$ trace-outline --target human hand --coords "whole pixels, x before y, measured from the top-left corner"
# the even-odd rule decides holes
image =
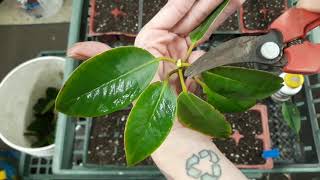
[[[187,162],[193,155],[203,151],[209,151],[217,156],[220,160],[216,164],[221,168],[222,174],[219,175],[220,179],[235,179],[239,180],[246,179],[240,171],[224,156],[212,142],[210,137],[204,135],[198,132],[192,130],[183,126],[177,121],[176,121],[173,128],[164,142],[152,155],[152,158],[159,168],[168,179],[192,179],[188,174],[185,168]],[[100,53],[104,52],[111,49],[110,47],[105,44],[98,42],[81,42],[75,44],[72,48],[68,49],[67,55],[75,59],[81,60],[85,60]],[[204,171],[209,164],[208,163],[204,163],[196,168]],[[225,172],[231,172],[229,174]]]
[[[149,23],[145,25],[136,38],[135,45],[145,49],[157,57],[169,57],[175,59],[184,59],[191,43],[188,34],[198,26],[223,0],[169,0],[168,2],[160,11]],[[231,2],[217,19],[215,23],[210,27],[202,42],[208,39],[213,31],[230,15],[245,1],[243,0],[231,0]],[[159,75],[162,80],[167,73],[171,71],[176,66],[168,63],[161,63],[159,70]],[[204,53],[200,51],[195,51],[189,56],[191,57],[187,60],[190,64]]]
[[[191,44],[188,34],[200,24],[223,0],[214,1],[210,0],[169,0],[162,10],[146,25],[145,25],[136,38],[135,45],[145,49],[157,57],[168,57],[174,59],[184,59]],[[220,179],[246,179],[241,173],[217,148],[212,142],[211,138],[200,133],[185,127],[176,120],[174,125],[168,136],[164,142],[152,155],[153,160],[168,179],[186,179],[190,177],[186,171],[185,166],[187,159],[203,150],[210,150],[215,153],[221,160],[220,166],[223,171],[230,171],[232,174],[224,174]],[[204,40],[208,39],[212,32],[230,15],[245,1],[243,0],[231,0],[230,4],[211,27],[205,36]],[[160,79],[164,79],[167,74],[175,68],[175,65],[163,62],[160,65],[158,73]],[[191,63],[200,57],[205,52],[199,51],[193,51],[187,61]],[[189,92],[194,90],[192,81],[188,80],[186,82]],[[178,81],[177,76],[172,82],[174,86]]]
[[[299,0],[297,4],[297,7],[300,8],[306,9],[306,10],[314,12],[319,12],[320,14],[320,1],[318,0]]]
[[[157,57],[167,57],[175,59],[183,59],[189,49],[190,41],[187,35],[195,28],[210,14],[212,10],[216,8],[222,0],[215,1],[211,0],[169,0],[168,4],[145,26],[139,34],[136,39],[135,45],[145,49]],[[221,173],[221,179],[244,179],[244,177],[238,169],[228,160],[222,154],[212,142],[210,137],[204,135],[183,126],[177,121],[163,144],[152,154],[152,158],[157,165],[166,176],[171,179],[185,179],[190,178],[186,172],[185,166],[187,159],[203,150],[209,150],[215,153],[220,159],[219,165],[224,173],[231,170],[232,174]],[[96,54],[106,51],[111,48],[104,44],[96,42],[86,42],[82,43],[78,43],[72,48],[68,50],[68,56],[78,59],[86,59]],[[206,39],[210,36],[211,32],[215,29],[241,4],[243,0],[231,0],[231,2],[224,12],[210,28],[209,33],[206,34]],[[158,76],[154,80],[163,79],[169,71],[176,67],[171,64],[163,62],[159,67]],[[204,53],[200,51],[194,51],[187,60],[191,63]],[[191,83],[186,83],[190,90],[192,91]]]
[[[92,41],[88,41],[84,42],[81,42],[75,43],[72,47],[67,50],[67,56],[72,58],[76,60],[86,60],[96,55],[111,49],[112,48],[103,43]]]

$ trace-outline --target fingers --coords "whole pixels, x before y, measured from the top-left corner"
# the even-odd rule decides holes
[[[203,39],[201,39],[200,43],[201,43],[207,40],[212,35],[213,31],[217,29],[226,19],[238,9],[245,0],[230,0],[230,2],[229,4],[216,20],[210,27],[206,34],[205,35]]]
[[[176,36],[176,38],[170,43],[167,46],[169,50],[169,54],[171,58],[178,59],[185,57],[185,56],[187,53],[188,48],[188,44],[185,38],[182,38],[178,36]]]
[[[211,13],[223,0],[198,0],[193,6],[192,8],[182,20],[177,24],[175,26],[173,29],[173,32],[178,33],[176,34],[186,35],[198,26],[199,26],[200,23],[206,19],[206,17],[210,15]]]
[[[168,30],[170,29],[182,19],[189,11],[193,5],[196,0],[169,0],[167,4],[157,13],[155,17],[153,17],[147,25],[150,28],[160,29],[164,29]]]
[[[196,50],[198,51],[193,51],[190,56],[188,60],[189,63],[191,64],[207,52],[203,51],[204,50]]]
[[[307,10],[309,11],[316,12],[320,13],[320,1],[318,0],[299,0],[297,4],[298,9],[299,8],[302,8]]]
[[[111,49],[112,48],[103,43],[91,41],[86,41],[88,42],[81,42],[77,43],[67,51],[67,56],[78,60],[85,60],[96,55]]]
[[[147,50],[156,57],[166,56],[170,56],[167,45],[174,41],[177,37],[177,35],[172,33],[170,33],[166,30],[156,29],[143,29],[138,35],[135,41],[135,46],[146,49]]]

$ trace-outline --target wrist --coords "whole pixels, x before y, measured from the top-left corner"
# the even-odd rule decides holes
[[[169,179],[199,179],[199,176],[202,176],[206,174],[211,174],[215,173],[214,176],[223,179],[235,179],[239,180],[246,179],[242,174],[220,151],[212,141],[211,138],[195,131],[185,128],[176,123],[177,125],[174,127],[165,141],[152,155],[153,160],[164,175]],[[215,172],[212,171],[213,166],[215,168]]]

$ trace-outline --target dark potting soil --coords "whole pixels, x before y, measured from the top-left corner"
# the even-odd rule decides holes
[[[263,164],[266,162],[264,158],[262,158],[263,147],[263,143],[262,140],[254,138],[255,137],[247,137],[240,139],[238,146],[236,146],[235,142],[233,139],[223,140],[213,140],[213,141],[216,145],[228,159],[232,162],[236,164],[243,165],[254,165]]]
[[[124,147],[124,134],[125,124],[130,111],[129,107],[128,109],[115,112],[106,116],[93,119],[93,124],[91,130],[90,138],[89,142],[88,159],[87,163],[91,164],[102,165],[116,165],[125,166],[126,164],[125,154]],[[140,165],[153,165],[153,162],[151,158],[149,158],[139,164]]]
[[[245,111],[247,112],[239,113],[226,113],[225,116],[227,120],[231,123],[233,131],[234,130],[238,130],[240,134],[244,135],[245,136],[253,136],[261,134],[263,132],[262,128],[261,117],[260,113],[257,111]]]
[[[283,13],[286,7],[286,0],[247,0],[243,5],[243,19],[244,27],[249,30],[266,30],[271,23],[278,17]]]
[[[150,21],[160,10],[167,2],[167,0],[144,0],[143,3],[143,10],[142,25],[144,25]]]
[[[260,113],[256,111],[248,111],[243,113],[229,113],[225,114],[227,121],[231,124],[233,131],[238,130],[244,137],[240,139],[239,143],[237,146],[234,140],[230,138],[225,140],[219,139],[213,139],[213,141],[220,150],[227,156],[229,160],[236,164],[247,165],[251,165],[264,164],[266,160],[262,158],[263,148],[263,141],[254,136],[261,134],[263,130],[262,129],[262,124],[261,120]]]
[[[131,34],[138,34],[138,19],[139,5],[137,0],[125,0],[127,1],[119,0],[95,0],[95,10],[94,25],[93,30],[98,33],[115,32],[121,32]]]
[[[238,31],[239,29],[239,22],[238,13],[236,10],[236,12],[226,19],[222,25],[221,24],[217,30],[218,31]]]

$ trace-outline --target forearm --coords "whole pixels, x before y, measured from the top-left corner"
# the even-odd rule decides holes
[[[299,0],[297,6],[298,8],[302,8],[313,12],[319,12],[320,14],[320,1],[318,0]]]
[[[202,176],[210,176],[214,175],[217,179],[222,180],[241,180],[246,178],[220,151],[212,142],[210,138],[192,130],[184,128],[176,128],[170,134],[165,142],[161,146],[152,156],[153,159],[161,171],[165,174],[168,179],[205,179],[205,177],[199,178]]]

